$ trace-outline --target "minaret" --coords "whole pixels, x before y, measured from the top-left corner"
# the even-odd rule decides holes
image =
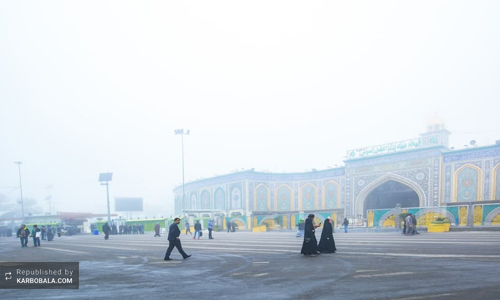
[[[447,150],[449,147],[449,137],[451,133],[446,129],[443,120],[435,114],[427,123],[427,132],[421,134],[421,147],[425,147],[444,146]]]

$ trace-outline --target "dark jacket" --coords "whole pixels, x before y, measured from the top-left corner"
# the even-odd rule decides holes
[[[174,223],[169,227],[168,241],[174,242],[180,235],[180,230],[178,226],[178,224]]]
[[[24,236],[26,238],[28,238],[30,234],[30,230],[26,227]],[[21,232],[23,229],[24,228],[20,228],[17,233],[17,236],[20,237],[21,237]]]
[[[110,228],[110,227],[107,223],[103,225],[103,232],[107,234],[109,233],[111,229]]]
[[[202,228],[201,223],[195,223],[194,228],[196,230],[202,230]]]

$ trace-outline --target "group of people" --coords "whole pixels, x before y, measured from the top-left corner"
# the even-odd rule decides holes
[[[416,216],[411,213],[409,213],[404,220],[404,225],[402,234],[409,235],[421,234],[417,231],[417,221]]]
[[[38,247],[41,246],[40,242],[41,240],[48,241],[52,241],[56,233],[60,239],[62,228],[58,225],[57,227],[53,227],[50,225],[46,226],[48,227],[42,226],[39,229],[37,225],[33,225],[31,232],[24,223],[20,227],[17,232],[17,237],[20,239],[21,245],[23,248],[28,246],[29,237],[31,237],[33,241],[34,247]]]
[[[118,226],[117,225],[113,223],[110,225],[106,222],[107,223],[103,224],[102,230],[105,236],[103,237],[107,240],[109,237],[109,235],[136,234],[144,234],[144,224],[132,224],[134,225],[126,224],[122,224]],[[97,225],[95,224],[91,224],[91,229],[92,231],[96,229],[97,229]],[[158,228],[158,237],[159,235],[159,226]]]
[[[316,228],[321,227],[321,223],[317,224],[314,223],[314,214],[309,214],[307,218],[304,223],[304,231],[303,233],[304,239],[301,251],[305,256],[315,256],[321,253],[335,253],[337,249],[336,250],[335,242],[333,236],[333,223],[331,218],[327,218],[323,227],[319,244],[318,243],[316,238],[315,233]]]
[[[197,220],[194,226],[194,236],[191,231],[191,227],[189,221],[186,220],[184,223],[185,231],[186,231],[186,235],[189,233],[193,235],[193,239],[200,239],[203,234],[202,231],[202,224]],[[213,219],[209,219],[207,224],[207,228],[209,232],[209,239],[213,239],[212,232],[215,224]]]
[[[13,233],[13,232],[12,228],[5,226],[0,226],[0,237],[4,236],[7,237],[11,237]]]
[[[296,225],[298,228],[297,232],[296,237],[303,237],[304,235],[305,224],[303,218],[302,221],[301,219],[297,225]],[[344,228],[344,232],[347,233],[349,222],[347,218],[344,218],[344,220],[342,224]],[[335,224],[333,220],[332,223],[332,228],[335,228]]]

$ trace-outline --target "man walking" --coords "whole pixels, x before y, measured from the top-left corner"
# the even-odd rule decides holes
[[[344,218],[344,220],[342,224],[344,226],[344,230],[346,234],[347,233],[347,229],[348,229],[349,222],[347,218]]]
[[[190,229],[190,225],[188,220],[187,219],[185,223],[184,227],[185,225],[186,235],[187,235],[188,231],[192,236],[192,233]]]
[[[304,236],[305,224],[303,219],[301,219],[298,224],[297,223],[298,228],[297,232],[296,237],[302,237]]]
[[[28,237],[30,233],[29,229],[27,228],[25,224],[22,224],[21,228],[18,230],[17,235],[20,239],[22,247],[27,247],[28,239]]]
[[[155,233],[154,237],[161,237],[160,234],[160,225],[161,224],[157,223],[155,225]]]
[[[33,225],[33,228],[31,233],[32,235],[34,246],[35,247],[40,246],[40,244],[41,230],[36,226],[38,225]]]
[[[212,235],[212,231],[213,229],[214,223],[213,219],[210,219],[208,222],[207,226],[209,233],[209,239],[213,239]]]
[[[46,241],[44,240],[46,240],[46,227],[44,226],[42,226],[41,230],[41,234],[42,240]]]
[[[413,223],[412,214],[410,213],[405,219],[407,231],[406,230],[406,235],[413,235],[413,228],[414,224]]]
[[[169,246],[166,252],[164,260],[171,260],[170,255],[174,247],[176,247],[179,252],[183,257],[185,259],[186,259],[192,256],[191,255],[187,255],[183,250],[181,244],[180,237],[179,239],[180,234],[180,230],[178,226],[180,222],[180,218],[175,218],[173,223],[169,228],[169,232],[168,236]]]
[[[193,239],[195,239],[197,234],[198,234],[198,239],[200,239],[202,227],[200,223],[199,224],[199,220],[197,220],[194,227],[195,231],[194,234]]]
[[[107,222],[103,225],[103,231],[105,235],[104,239],[107,240],[108,240],[111,229]]]

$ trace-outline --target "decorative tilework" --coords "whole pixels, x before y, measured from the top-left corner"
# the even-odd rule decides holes
[[[324,188],[325,192],[324,199],[325,197],[325,208],[336,208],[337,206],[338,201],[339,187],[337,183],[333,182],[330,182],[326,184]]]
[[[317,208],[315,207],[316,197],[316,191],[315,187],[310,184],[305,184],[301,189],[301,197],[302,205],[301,209],[299,206],[299,210],[311,210]]]
[[[493,197],[496,199],[500,199],[500,165],[497,165],[494,172],[493,176],[495,176],[494,183],[496,184],[493,186],[494,192],[492,193],[494,193]]]
[[[485,162],[484,174],[483,195],[483,199],[486,200],[490,200],[490,175],[491,169],[490,171],[491,163],[489,160]]]
[[[237,184],[232,184],[230,188],[230,208],[233,209],[239,209],[243,208],[242,203],[242,194],[243,196],[242,189],[242,183],[235,183]]]
[[[259,185],[256,190],[256,206],[255,210],[260,211],[267,211],[269,207],[269,189],[264,185]]]
[[[451,170],[451,166],[446,166],[445,171],[445,173],[444,178],[445,176],[444,184],[445,186],[444,187],[445,191],[444,200],[445,203],[451,202],[451,187],[452,177]]]
[[[450,155],[445,153],[443,159],[444,162],[461,161],[477,159],[479,158],[500,156],[500,147],[499,149],[495,149],[483,151],[472,151],[469,153],[460,154],[454,155]]]
[[[478,191],[479,185],[478,181],[479,177],[479,171],[471,167],[466,167],[459,171],[458,170],[457,179],[457,198],[456,198],[458,202],[467,201],[478,201],[479,199]]]
[[[204,190],[201,195],[201,209],[210,209],[210,193],[206,190]]]
[[[197,197],[195,193],[193,192],[190,197],[190,209],[198,209],[199,207],[197,205]]]
[[[432,192],[433,206],[438,206],[439,204],[439,187],[440,181],[439,183],[440,167],[440,158],[435,158],[434,160],[433,173],[433,185]]]
[[[223,189],[221,188],[217,188],[214,194],[214,208],[220,210],[225,210],[225,193]]]
[[[277,210],[285,211],[292,210],[293,205],[292,201],[293,201],[292,195],[293,197],[293,191],[291,187],[286,185],[283,185],[278,188],[276,192],[277,196]]]

